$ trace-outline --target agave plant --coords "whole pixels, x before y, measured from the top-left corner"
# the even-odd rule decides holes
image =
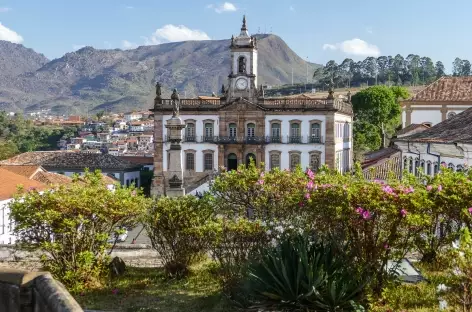
[[[349,268],[350,264],[346,257],[336,249],[334,244],[313,243],[309,236],[302,235],[285,239],[274,248],[267,249],[260,258],[250,264],[248,289],[255,295],[258,301],[258,305],[300,308],[316,311],[364,311],[358,303],[361,298],[366,282],[361,280],[355,272]]]

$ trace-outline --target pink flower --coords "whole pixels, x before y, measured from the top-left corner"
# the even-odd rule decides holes
[[[356,210],[356,211],[358,214],[362,214],[364,211],[364,209],[360,207],[359,206]]]
[[[309,191],[310,190],[314,188],[314,184],[313,181],[310,180],[307,184],[306,187]]]
[[[114,295],[118,294],[118,288],[117,290],[116,288],[112,290],[112,292]]]
[[[261,179],[264,178],[264,172],[261,172],[260,177]]]
[[[362,218],[365,220],[367,220],[371,218],[371,215],[369,211],[368,210],[364,210],[362,214]]]
[[[392,188],[390,187],[392,186],[386,185],[382,187],[382,190],[388,194],[393,194],[394,192]]]
[[[261,178],[260,180],[258,180],[257,184],[262,185],[264,184],[264,182]]]
[[[310,199],[310,194],[308,193],[306,193],[305,196],[306,199]]]
[[[311,181],[312,180],[315,178],[315,174],[314,173],[311,169],[307,169],[306,173]]]
[[[430,185],[429,184],[426,188],[427,191],[431,191],[432,190],[432,186]]]
[[[302,207],[304,206],[304,204],[301,200],[301,202],[299,202],[299,206]]]
[[[472,214],[472,207],[469,207],[468,210],[468,212]]]
[[[407,215],[407,211],[405,209],[401,209],[400,214],[403,216],[401,217],[405,217]]]
[[[446,163],[442,162],[444,163],[441,163],[441,167],[445,168],[446,167]]]
[[[437,189],[439,193],[441,190],[442,192],[442,185],[439,185]]]
[[[414,192],[414,188],[410,186],[410,187],[407,188],[402,191],[406,194],[408,194]]]
[[[388,249],[391,247],[387,244],[389,243],[385,243],[384,245],[384,249]]]

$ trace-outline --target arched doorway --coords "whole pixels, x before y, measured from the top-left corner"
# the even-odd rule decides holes
[[[252,160],[256,166],[256,156],[254,154],[250,153],[249,152],[246,156],[246,167],[248,167],[251,161],[251,158]]]
[[[227,162],[227,167],[228,171],[235,170],[237,170],[238,164],[237,158],[236,154],[232,153],[228,155]]]

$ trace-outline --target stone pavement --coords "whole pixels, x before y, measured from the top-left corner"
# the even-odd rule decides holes
[[[151,243],[146,231],[143,227],[142,225],[138,225],[137,227],[128,232],[128,235],[125,241],[117,244],[132,244],[133,239],[136,238],[135,244],[142,244],[151,245]]]

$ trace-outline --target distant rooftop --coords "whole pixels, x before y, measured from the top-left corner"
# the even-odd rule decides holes
[[[472,107],[462,112],[437,124],[426,130],[412,135],[399,138],[395,141],[409,141],[420,142],[443,143],[454,143],[458,142],[463,143],[472,143]]]
[[[94,170],[98,169],[106,171],[115,170],[124,170],[137,169],[138,166],[128,161],[123,160],[108,154],[97,154],[81,153],[58,151],[51,152],[27,152],[6,160],[0,161],[0,165],[36,165],[44,167],[46,170],[57,169],[83,170],[87,168]]]
[[[402,101],[402,103],[415,102],[472,102],[472,77],[442,77],[429,85],[424,89],[416,94],[408,100]]]

